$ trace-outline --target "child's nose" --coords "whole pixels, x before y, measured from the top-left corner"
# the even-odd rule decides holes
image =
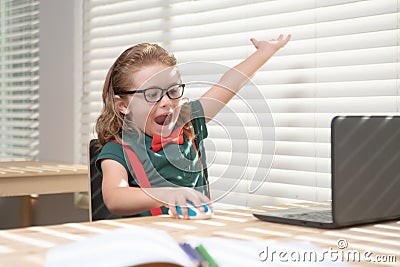
[[[165,94],[161,99],[159,102],[159,105],[163,107],[165,106],[168,107],[173,105],[173,103],[171,99],[169,98],[167,94]]]

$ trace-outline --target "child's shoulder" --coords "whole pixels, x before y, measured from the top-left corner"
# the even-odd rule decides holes
[[[120,143],[113,141],[109,141],[102,147],[100,152],[98,158],[103,158],[108,155],[116,155],[118,156],[123,155],[123,149]]]
[[[116,141],[110,141],[106,143],[105,143],[102,148],[101,151],[118,150],[122,150],[122,148],[121,144]]]
[[[198,100],[200,99],[196,99],[196,100],[191,101],[187,104],[189,104],[191,109],[192,109],[192,112],[194,112],[198,111],[203,112],[203,108],[200,101]]]
[[[96,167],[101,173],[101,169],[100,164],[103,159],[111,159],[116,161],[120,163],[126,168],[126,164],[123,150],[122,145],[116,142],[111,141],[104,144],[104,145],[98,155],[96,161]]]

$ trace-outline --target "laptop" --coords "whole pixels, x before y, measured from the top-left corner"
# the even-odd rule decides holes
[[[308,208],[293,208],[253,213],[255,217],[264,221],[323,228],[338,228],[397,219],[400,218],[400,116],[335,116],[331,123],[331,184],[332,202]]]

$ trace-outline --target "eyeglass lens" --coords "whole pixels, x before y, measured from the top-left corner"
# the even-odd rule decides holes
[[[183,94],[184,85],[174,85],[166,89],[156,88],[152,88],[146,89],[144,93],[145,97],[148,102],[159,102],[166,93],[170,99],[176,99],[180,98]]]

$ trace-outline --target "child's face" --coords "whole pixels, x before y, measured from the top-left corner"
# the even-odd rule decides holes
[[[167,136],[171,133],[179,115],[180,109],[181,99],[171,99],[165,94],[160,101],[153,103],[147,102],[144,97],[143,93],[137,93],[132,96],[129,106],[129,110],[132,118],[138,127],[148,135],[151,136],[155,134]],[[179,73],[176,67],[171,67],[160,63],[142,67],[140,70],[133,74],[134,76],[134,87],[130,90],[142,90],[150,88],[159,88],[166,89],[173,85],[181,83]]]

